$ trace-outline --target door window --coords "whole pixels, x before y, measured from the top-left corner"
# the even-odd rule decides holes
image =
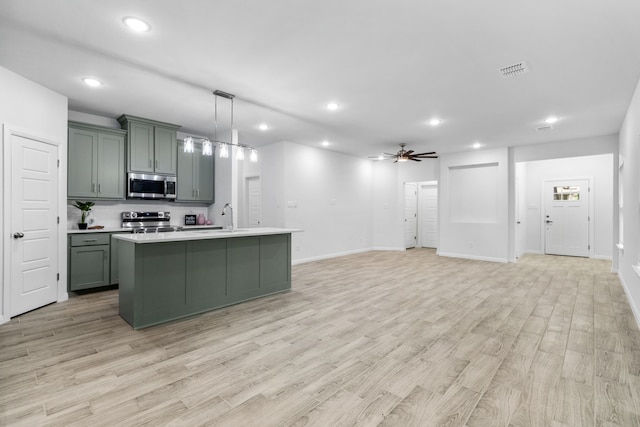
[[[580,186],[553,186],[553,200],[577,201],[580,200]]]

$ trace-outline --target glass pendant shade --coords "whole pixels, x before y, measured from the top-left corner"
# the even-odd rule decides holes
[[[251,149],[250,156],[250,161],[254,163],[258,161],[258,155],[256,150],[255,149]]]
[[[228,144],[224,143],[221,143],[220,146],[220,158],[228,158],[229,156]]]
[[[237,160],[244,160],[245,157],[244,152],[244,148],[240,146],[237,147],[236,156]]]
[[[208,140],[204,140],[202,144],[202,155],[208,156],[212,156],[213,154],[213,147],[211,142],[207,139]]]
[[[193,153],[194,151],[194,142],[192,137],[187,137],[185,138],[184,139],[184,153]]]

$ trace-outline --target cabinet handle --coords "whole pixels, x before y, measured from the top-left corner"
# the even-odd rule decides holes
[[[158,161],[156,158],[155,163],[155,167],[157,170],[158,166]]]
[[[196,197],[199,197],[199,189],[197,189],[196,192]]]
[[[98,193],[101,193],[101,184],[98,184]]]
[[[87,240],[84,240],[82,241],[86,243],[91,242],[97,242],[97,239],[85,239]]]
[[[91,190],[92,193],[95,192],[95,183],[92,183]]]
[[[152,162],[150,158],[148,161],[148,167],[151,168],[152,164]]]

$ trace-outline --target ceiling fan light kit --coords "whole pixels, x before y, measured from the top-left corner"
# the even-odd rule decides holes
[[[377,156],[369,156],[370,159],[381,160],[386,160],[395,159],[393,163],[401,162],[405,162],[409,160],[419,162],[423,159],[430,158],[438,158],[438,155],[434,152],[414,153],[414,150],[406,150],[403,148],[407,145],[404,143],[399,144],[401,148],[398,152],[394,154],[388,153],[382,153]]]

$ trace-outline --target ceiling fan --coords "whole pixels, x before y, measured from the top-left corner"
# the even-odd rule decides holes
[[[415,153],[414,154],[414,150],[409,150],[407,151],[403,148],[407,145],[403,143],[400,144],[401,149],[395,154],[383,153],[378,156],[369,156],[370,159],[385,160],[395,159],[394,163],[399,162],[405,162],[409,160],[416,161],[421,161],[421,159],[430,158],[438,158],[435,152]]]

